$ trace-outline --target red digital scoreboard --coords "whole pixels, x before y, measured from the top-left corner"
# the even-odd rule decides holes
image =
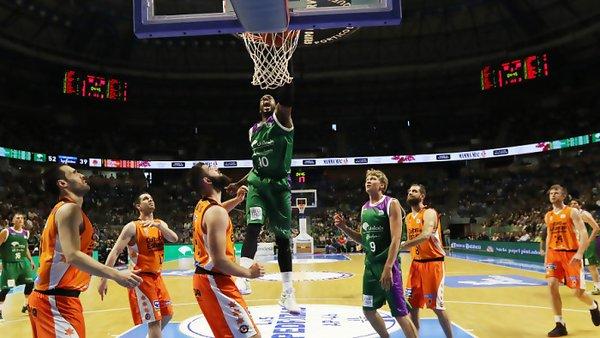
[[[68,70],[64,72],[63,89],[63,93],[67,95],[74,95],[84,97],[91,97],[99,100],[120,101],[124,102],[127,101],[127,82],[118,79],[102,76],[90,74],[73,70]]]
[[[483,91],[510,86],[517,85],[529,80],[545,77],[549,76],[548,55],[545,53],[538,55],[531,55],[523,58],[504,62],[498,65],[493,66],[489,65],[484,66],[481,71],[481,88]]]

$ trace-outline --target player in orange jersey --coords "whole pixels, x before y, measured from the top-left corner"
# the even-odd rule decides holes
[[[549,200],[552,205],[552,210],[545,215],[545,222],[547,226],[545,265],[547,278],[556,325],[554,329],[547,333],[549,337],[556,337],[568,335],[562,316],[562,302],[559,291],[559,283],[564,283],[570,288],[575,290],[574,295],[581,301],[589,306],[592,320],[595,326],[600,326],[600,311],[598,307],[598,303],[585,293],[585,282],[582,262],[583,254],[591,242],[578,209],[565,206],[564,201],[567,195],[566,189],[559,185],[552,185],[548,192]]]
[[[142,280],[134,271],[127,270],[122,272],[99,263],[91,257],[94,246],[93,235],[94,229],[86,214],[82,211],[83,197],[90,189],[85,176],[68,165],[56,165],[45,171],[43,175],[46,191],[52,193],[58,198],[58,202],[52,210],[44,227],[40,243],[40,263],[34,291],[29,298],[29,315],[34,337],[46,338],[55,337],[85,337],[85,327],[82,307],[78,297],[80,293],[88,288],[91,275],[112,279],[122,286],[130,288],[136,287]]]
[[[237,287],[233,276],[245,278],[256,278],[264,275],[264,268],[256,262],[249,268],[245,268],[236,263],[235,257],[233,231],[233,225],[228,215],[228,211],[232,209],[244,199],[246,191],[244,185],[238,188],[236,197],[221,204],[221,193],[230,182],[229,178],[221,173],[217,168],[199,162],[190,170],[190,185],[201,193],[202,198],[196,205],[193,218],[193,232],[194,254],[196,269],[193,279],[194,295],[215,337],[260,337],[260,334]]]
[[[131,259],[143,280],[139,286],[128,291],[130,307],[135,325],[148,324],[148,338],[158,338],[162,336],[162,330],[168,323],[173,315],[173,309],[168,291],[161,276],[162,264],[164,260],[164,240],[175,243],[178,239],[177,234],[163,221],[154,217],[155,204],[151,195],[147,193],[141,193],[133,204],[139,212],[139,218],[125,225],[107,258],[105,265],[113,267],[119,255],[127,247]],[[107,291],[107,280],[103,278],[97,288],[102,300]]]
[[[419,329],[419,309],[425,307],[432,309],[437,316],[446,337],[452,337],[452,325],[444,305],[444,283],[445,273],[444,262],[445,252],[442,247],[441,236],[441,226],[438,215],[435,209],[427,207],[424,203],[426,195],[425,187],[420,184],[411,184],[407,194],[407,202],[411,207],[411,212],[406,216],[407,236],[407,241],[402,243],[401,249],[410,248],[412,260],[409,275],[407,290],[408,299],[411,305],[411,315],[413,323]]]

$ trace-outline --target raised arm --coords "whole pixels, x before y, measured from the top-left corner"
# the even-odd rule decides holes
[[[225,189],[229,194],[234,195],[232,194],[237,194],[237,192],[241,187],[246,185],[247,184],[247,180],[252,170],[250,170],[243,178],[236,182],[232,183],[229,184]]]
[[[83,222],[82,213],[78,206],[72,203],[67,203],[61,207],[56,213],[56,219],[60,243],[66,263],[70,264],[81,270],[97,276],[112,279],[124,287],[132,288],[137,286],[141,283],[141,278],[130,271],[120,272],[115,269],[98,262],[80,250],[80,227]]]
[[[244,200],[248,189],[246,186],[242,186],[237,189],[235,197],[226,201],[222,203],[222,206],[229,212],[232,210]]]
[[[0,245],[2,245],[7,239],[9,234],[9,230],[7,229],[4,229],[0,230]]]
[[[226,245],[228,221],[228,215],[226,210],[221,207],[211,207],[205,212],[204,219],[206,226],[208,242],[208,248],[210,257],[214,264],[214,266],[219,272],[233,276],[249,278],[257,278],[264,274],[264,269],[256,263],[248,269],[241,266],[230,260],[226,253]]]
[[[292,108],[294,102],[295,96],[295,90],[293,81],[281,87],[277,95],[278,103],[275,112],[275,116],[277,120],[282,125],[286,128],[293,128],[293,124],[291,116]]]
[[[402,244],[400,249],[404,249],[412,247],[417,245],[429,239],[433,232],[436,226],[438,221],[437,212],[433,209],[427,209],[424,213],[423,218],[424,216],[424,222],[423,231],[416,237],[410,240],[408,240],[403,244]]]
[[[345,218],[339,213],[335,213],[334,216],[334,225],[342,231],[349,237],[354,241],[363,245],[362,241],[362,237],[360,233],[347,226],[347,222]]]

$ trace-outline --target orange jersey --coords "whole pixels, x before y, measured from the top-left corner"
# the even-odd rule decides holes
[[[549,211],[545,216],[545,221],[550,239],[548,243],[548,248],[556,250],[573,251],[578,250],[579,244],[574,224],[571,217],[572,207],[565,207],[559,212]]]
[[[162,264],[164,260],[164,238],[161,231],[157,227],[151,226],[144,226],[141,220],[134,221],[136,231],[135,240],[127,244],[130,259],[135,265],[135,269],[139,269],[143,272],[148,273],[160,273],[162,268]],[[161,221],[158,219],[154,219],[154,221]]]
[[[207,249],[207,244],[208,240],[203,218],[208,209],[213,206],[222,207],[221,204],[211,199],[202,199],[196,205],[193,218],[193,233],[194,255],[196,265],[211,271],[220,272],[215,270]],[[230,218],[228,216],[228,226],[226,232],[227,239],[226,246],[226,256],[233,262],[235,262],[235,256],[233,234],[233,225]]]
[[[64,289],[81,291],[85,291],[88,287],[91,277],[89,273],[82,271],[67,263],[65,257],[62,252],[57,226],[55,219],[56,213],[65,203],[74,203],[66,199],[58,202],[52,210],[48,218],[42,233],[40,244],[40,265],[35,284],[36,289],[42,291],[53,289]],[[85,253],[91,256],[95,245],[93,238],[94,229],[87,215],[81,210],[83,221],[83,228],[80,232],[80,250]]]
[[[411,252],[411,256],[413,260],[426,260],[444,257],[445,253],[442,246],[441,239],[441,224],[439,218],[433,230],[432,235],[428,240],[410,248]],[[406,217],[407,234],[408,240],[414,239],[422,233],[424,224],[424,213],[427,208],[422,208],[417,214],[409,213]]]

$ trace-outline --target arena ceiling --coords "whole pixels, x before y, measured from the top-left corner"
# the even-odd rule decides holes
[[[365,28],[334,44],[298,49],[296,60],[307,79],[313,78],[436,72],[481,64],[489,61],[567,46],[573,50],[574,58],[597,58],[600,41],[600,1],[594,0],[403,0],[404,21],[400,27]],[[92,71],[99,70],[134,77],[147,77],[181,79],[240,79],[248,77],[251,64],[241,41],[231,36],[219,36],[140,40],[133,36],[131,19],[132,0],[83,1],[67,0],[0,0],[0,49],[52,64],[71,65]]]

